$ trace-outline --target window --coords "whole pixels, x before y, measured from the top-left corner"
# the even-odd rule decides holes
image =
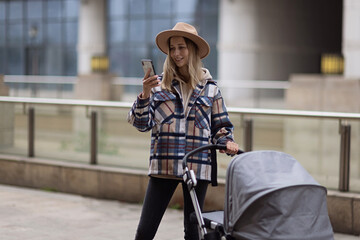
[[[8,68],[6,72],[5,70],[5,74],[16,75],[20,73],[23,74],[25,70],[24,68],[24,64],[22,64],[24,61],[24,52],[22,48],[18,47],[11,47],[7,48],[7,66]]]
[[[129,41],[135,43],[144,43],[146,40],[146,34],[147,32],[145,19],[137,19],[133,20],[130,20],[129,37]]]
[[[155,40],[157,34],[162,31],[169,29],[170,29],[173,27],[171,19],[154,19],[152,20],[151,21],[151,35],[150,39]]]
[[[21,23],[11,23],[13,22],[9,23],[6,36],[7,36],[7,41],[12,45],[18,44],[22,44],[23,38],[24,37],[23,32],[24,34],[23,28],[23,24]]]
[[[44,43],[44,39],[43,34],[44,34],[43,23],[41,20],[29,20],[26,24],[26,29],[25,34],[27,41],[25,42],[29,45],[40,45]]]
[[[0,22],[3,21],[5,21],[6,17],[6,6],[5,2],[0,2]]]
[[[144,14],[146,14],[147,5],[147,1],[141,0],[131,0],[130,3],[130,15],[134,16],[138,15],[139,16],[144,16]]]
[[[124,19],[125,20],[110,20],[108,23],[108,43],[118,43],[126,41],[127,37],[128,27],[128,21]]]
[[[23,2],[21,1],[7,1],[9,5],[8,8],[9,14],[8,16],[9,20],[13,21],[14,20],[22,20],[23,18]]]
[[[197,6],[199,2],[200,1],[186,0],[178,0],[174,2],[175,4],[175,5],[174,9],[176,14],[178,15],[195,16]]]
[[[27,18],[30,19],[42,19],[43,17],[43,1],[28,1],[27,4],[26,13],[27,11]]]
[[[172,9],[172,2],[174,1],[166,0],[153,0],[151,4],[151,10],[152,14],[162,15],[163,16],[169,18],[171,17]]]
[[[46,17],[50,20],[61,20],[62,14],[62,1],[58,0],[52,0],[47,2],[46,15]]]
[[[76,18],[78,17],[79,7],[80,1],[78,0],[68,0],[64,2],[64,17],[68,19],[69,18]]]
[[[66,44],[72,46],[76,46],[78,38],[78,23],[76,22],[66,22],[65,25],[65,40]]]
[[[6,42],[5,36],[6,38],[5,29],[5,23],[0,22],[0,46],[4,46]]]
[[[65,62],[64,68],[65,70],[64,75],[68,76],[72,76],[77,75],[77,56],[76,47],[71,47],[73,48],[67,48],[67,51],[65,51]]]
[[[113,19],[113,18],[117,18],[122,17],[126,15],[128,11],[128,7],[129,1],[127,0],[108,0],[107,2],[108,6],[107,11],[109,17]]]
[[[50,23],[46,24],[46,42],[50,45],[61,45],[62,41],[63,32],[62,29],[62,24],[58,22],[48,22]]]
[[[64,52],[63,52],[62,48],[56,47],[48,47],[46,48],[45,57],[46,66],[45,71],[45,75],[55,75],[59,76],[61,75],[65,75],[63,71],[63,63],[65,62],[63,56]]]
[[[77,57],[76,47],[77,43],[78,13],[80,1],[76,0],[19,0],[15,1],[9,0],[2,0],[0,3],[0,43],[1,55],[0,62],[1,64],[0,71],[5,74],[10,74],[23,75],[28,74],[51,75],[77,75]]]

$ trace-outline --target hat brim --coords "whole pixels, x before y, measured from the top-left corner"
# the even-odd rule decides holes
[[[169,52],[169,48],[168,43],[169,38],[177,36],[185,37],[189,39],[194,42],[197,46],[199,51],[199,55],[201,59],[205,58],[210,52],[210,47],[208,43],[203,38],[199,36],[185,31],[177,30],[167,30],[160,32],[156,37],[156,43],[159,49],[166,54],[170,53]]]

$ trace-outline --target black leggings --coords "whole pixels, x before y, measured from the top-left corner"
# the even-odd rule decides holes
[[[139,223],[136,234],[135,240],[152,240],[156,233],[159,225],[172,196],[175,191],[178,184],[182,182],[184,202],[184,229],[185,235],[184,239],[189,240],[198,240],[198,229],[196,224],[190,224],[190,215],[194,210],[189,192],[185,183],[182,181],[174,179],[167,179],[152,177],[150,177]],[[208,181],[199,180],[195,189],[200,206],[202,210],[207,189]]]

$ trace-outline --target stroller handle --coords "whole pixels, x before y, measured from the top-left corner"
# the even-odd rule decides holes
[[[226,145],[222,144],[209,144],[204,146],[203,146],[193,150],[186,154],[183,159],[183,170],[184,168],[184,171],[187,166],[187,161],[189,157],[195,154],[204,150],[225,150],[227,149]],[[238,150],[237,154],[240,154],[245,153],[242,150]]]

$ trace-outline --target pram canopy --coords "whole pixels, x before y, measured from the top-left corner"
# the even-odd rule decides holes
[[[333,239],[333,232],[328,215],[326,200],[326,189],[316,182],[310,174],[302,167],[298,161],[291,156],[285,153],[274,151],[255,151],[242,154],[233,158],[227,169],[226,186],[226,193],[224,211],[224,230],[230,235],[238,239]]]

